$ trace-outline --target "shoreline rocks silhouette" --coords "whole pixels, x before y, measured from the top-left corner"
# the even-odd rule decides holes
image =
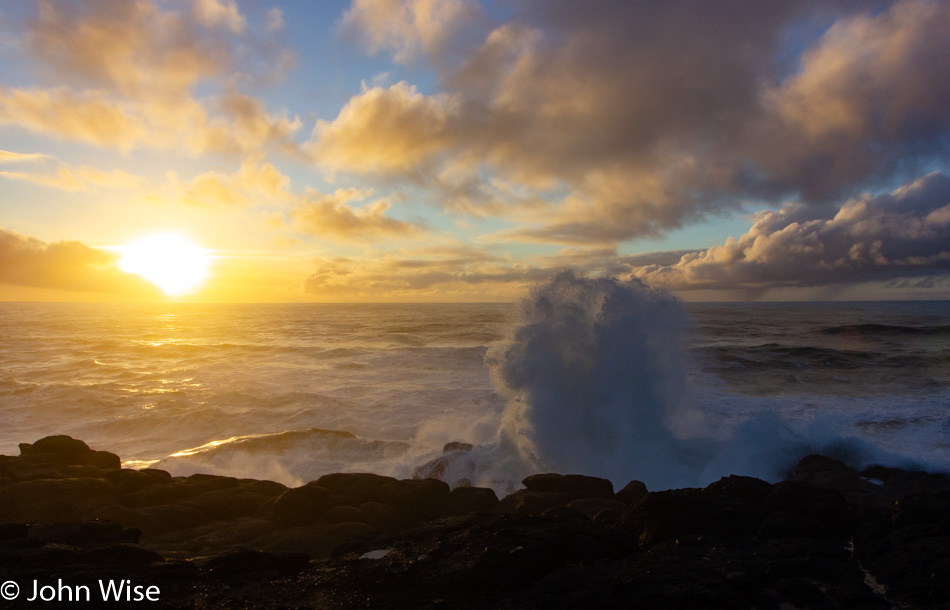
[[[63,435],[20,445],[20,456],[0,456],[0,580],[17,582],[26,595],[30,583],[84,585],[111,578],[161,588],[160,608],[293,607],[645,607],[870,608],[950,606],[950,476],[875,466],[860,472],[826,456],[806,456],[778,484],[733,474],[703,488],[651,491],[635,480],[615,492],[609,480],[574,474],[542,473],[525,478],[524,488],[500,499],[491,489],[468,486],[452,488],[438,479],[398,479],[367,473],[332,473],[294,489],[269,481],[200,474],[177,478],[162,470],[122,470],[118,456]],[[9,607],[36,607],[22,596]]]

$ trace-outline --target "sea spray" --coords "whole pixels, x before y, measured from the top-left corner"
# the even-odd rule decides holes
[[[683,342],[691,325],[680,303],[673,297],[636,279],[584,278],[568,270],[533,288],[521,304],[521,320],[508,339],[494,346],[486,356],[498,392],[507,399],[496,444],[476,448],[470,456],[442,465],[447,481],[462,475],[499,489],[511,488],[524,474],[549,471],[593,475],[610,479],[617,486],[637,478],[653,489],[705,485],[727,474],[744,474],[774,481],[780,479],[797,460],[810,453],[823,452],[856,464],[896,459],[849,433],[848,426],[824,414],[807,423],[792,422],[766,410],[738,422],[732,428],[714,431],[692,400],[686,355]]]
[[[534,471],[580,472],[605,477],[617,482],[638,478],[652,484],[680,484],[702,465],[706,448],[702,442],[683,442],[702,430],[700,414],[691,408],[683,353],[683,340],[688,321],[677,299],[636,279],[584,278],[566,270],[546,283],[534,287],[522,303],[522,321],[508,340],[495,346],[487,356],[498,391],[509,400],[502,419],[501,436]]]

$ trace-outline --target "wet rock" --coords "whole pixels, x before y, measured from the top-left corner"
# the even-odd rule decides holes
[[[85,442],[63,435],[44,437],[32,444],[24,443],[19,444],[22,462],[49,463],[68,465],[86,465],[93,466],[103,469],[120,469],[121,461],[117,455],[106,451],[92,451]]]
[[[767,482],[753,477],[730,475],[710,484],[705,488],[703,492],[712,493],[756,504],[763,504],[771,492],[772,486]]]
[[[750,503],[714,493],[706,493],[698,489],[682,489],[650,493],[644,497],[624,515],[621,525],[635,534],[641,546],[646,548],[654,546],[661,542],[699,536],[751,536],[756,533],[763,519],[762,510]]]
[[[392,477],[366,473],[334,473],[322,476],[312,483],[328,490],[334,494],[342,497],[344,503],[354,506],[373,500],[378,489],[383,485],[398,480]]]
[[[46,522],[67,521],[80,509],[117,503],[111,484],[99,479],[84,478],[82,479],[40,479],[16,483],[0,488],[0,522],[25,521],[41,521]]]
[[[34,525],[30,533],[31,537],[47,542],[54,542],[77,546],[97,545],[119,543],[137,543],[142,532],[135,528],[127,528],[115,522],[103,520],[104,521],[90,521]]]
[[[131,544],[113,544],[113,545],[94,547],[83,551],[81,557],[82,561],[94,564],[116,564],[128,567],[130,566],[164,562],[164,558],[156,552]]]
[[[647,494],[648,492],[646,485],[642,482],[637,480],[632,480],[619,491],[616,494],[616,499],[627,504],[634,504]]]
[[[390,531],[400,526],[402,522],[399,510],[392,506],[378,502],[365,502],[358,507],[367,515],[370,524],[381,531]]]
[[[370,524],[370,517],[362,510],[356,507],[345,505],[333,507],[323,514],[320,519],[320,523],[333,524],[351,522],[356,522]]]
[[[593,497],[614,498],[613,485],[609,480],[590,476],[572,474],[564,475],[553,473],[532,475],[526,478],[521,482],[528,491],[548,493],[559,493],[568,495],[575,499]]]
[[[169,483],[171,478],[169,474],[164,471],[147,469],[143,470],[122,469],[105,472],[103,477],[113,485],[117,494],[122,495],[138,491],[151,486],[164,483]]]
[[[252,547],[266,550],[286,552],[306,553],[310,557],[317,559],[329,557],[331,552],[340,543],[338,539],[323,529],[317,529],[305,527],[291,527],[266,533],[254,539],[249,543]]]
[[[811,455],[802,459],[788,476],[788,480],[801,482],[840,493],[847,503],[865,509],[880,511],[886,510],[896,497],[892,490],[882,485],[877,485],[862,477],[858,472],[841,462],[825,456]]]
[[[151,536],[190,529],[207,523],[213,518],[194,507],[178,505],[159,505],[139,508],[136,512],[142,519],[141,524],[133,526],[142,529],[144,534]]]
[[[0,524],[0,542],[25,538],[27,537],[29,530],[29,526],[25,523],[7,523],[3,524]]]
[[[228,574],[262,572],[266,571],[289,572],[297,572],[309,566],[310,557],[304,553],[282,552],[266,552],[250,550],[241,550],[201,559],[195,561],[200,567],[211,572]]]
[[[582,498],[570,501],[567,505],[568,508],[576,509],[590,519],[602,511],[609,510],[615,511],[621,513],[627,509],[627,505],[620,501],[604,498]]]
[[[462,515],[491,510],[495,509],[499,503],[497,496],[493,490],[488,488],[468,487],[457,487],[450,491],[440,504],[437,514],[444,516]]]
[[[300,487],[289,489],[279,496],[273,506],[272,516],[275,521],[281,525],[286,526],[305,525],[314,522],[330,509],[338,504],[337,498],[326,488],[313,483],[309,483]]]
[[[400,510],[401,514],[410,521],[414,521],[429,518],[435,515],[441,502],[450,493],[450,487],[444,482],[436,479],[404,480],[386,482],[377,489],[373,499],[379,502],[393,506]]]
[[[501,500],[496,510],[503,513],[510,513],[520,515],[538,515],[550,509],[565,506],[574,498],[570,495],[563,493],[534,491],[525,489],[510,494]]]
[[[763,538],[795,538],[806,537],[836,540],[847,540],[851,535],[856,525],[842,495],[835,491],[798,482],[787,481],[774,484],[763,505],[770,512],[759,533]]]
[[[230,520],[255,515],[261,506],[268,497],[241,487],[230,487],[202,493],[189,500],[187,504],[195,507],[214,518],[222,520]]]

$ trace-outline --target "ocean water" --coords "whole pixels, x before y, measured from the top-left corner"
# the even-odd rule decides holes
[[[63,433],[119,454],[127,467],[155,466],[179,474],[210,472],[300,484],[328,472],[365,471],[409,478],[415,471],[438,475],[454,485],[462,478],[505,492],[531,471],[577,472],[610,478],[618,488],[634,477],[654,488],[701,485],[733,472],[777,480],[799,457],[817,450],[857,464],[881,463],[950,471],[950,306],[944,302],[732,304],[682,304],[640,285],[567,276],[538,288],[520,304],[253,305],[173,304],[150,305],[1,303],[0,312],[0,454],[18,454],[17,443]],[[475,449],[441,454],[449,441],[471,442]]]

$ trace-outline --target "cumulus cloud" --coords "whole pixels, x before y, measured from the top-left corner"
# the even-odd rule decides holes
[[[100,0],[66,3],[41,0],[35,19],[26,24],[24,55],[38,63],[47,79],[57,86],[24,88],[0,87],[0,122],[51,136],[126,151],[138,148],[183,149],[194,155],[209,151],[239,154],[258,154],[271,149],[298,156],[299,152],[292,136],[302,123],[285,112],[271,113],[258,101],[234,89],[243,81],[272,79],[291,63],[291,53],[270,41],[257,39],[245,30],[245,19],[232,0],[196,0],[192,13],[167,9],[146,0],[116,3]],[[224,86],[222,93],[197,100],[194,89],[204,81]]]
[[[298,229],[302,232],[335,241],[348,242],[362,242],[390,238],[417,237],[424,233],[424,229],[417,224],[388,217],[386,213],[392,205],[388,200],[377,200],[359,207],[350,206],[349,201],[358,201],[366,198],[370,193],[366,191],[351,188],[338,190],[331,194],[324,194],[311,189],[305,197],[305,201],[294,208],[291,214]]]
[[[407,85],[366,89],[352,99],[335,120],[319,124],[310,147],[319,163],[335,171],[438,182],[448,167],[460,167],[533,190],[549,203],[502,239],[571,244],[616,244],[639,236],[655,236],[706,216],[739,209],[745,200],[797,199],[812,205],[826,204],[880,186],[945,157],[950,133],[950,87],[945,76],[950,64],[950,4],[929,0],[902,0],[881,3],[792,1],[779,3],[750,1],[657,3],[646,0],[581,6],[570,0],[514,4],[511,21],[488,27],[483,19],[457,26],[455,37],[479,42],[453,61],[429,57],[440,70],[441,93],[423,96]],[[389,50],[397,60],[428,50],[415,24],[425,3],[394,2],[354,4],[345,23],[359,26],[372,48]],[[502,215],[497,198],[467,187],[458,191],[460,202],[446,197],[446,206],[468,210],[488,202]],[[800,65],[789,64],[790,44],[807,46]]]
[[[120,271],[116,265],[116,256],[106,251],[89,247],[78,242],[63,241],[50,244],[16,233],[0,229],[0,283],[62,290],[119,293],[142,296],[156,296],[157,289],[141,278]]]
[[[395,60],[404,63],[409,62],[422,52],[432,57],[440,54],[455,31],[466,21],[470,20],[478,14],[474,4],[463,0],[355,0],[345,14],[341,25],[345,31],[353,34],[373,52],[388,51],[394,55]]]
[[[432,162],[435,157],[457,144],[458,134],[455,123],[458,112],[458,102],[454,97],[446,95],[425,96],[403,81],[387,88],[379,87],[366,88],[346,104],[334,121],[318,121],[307,149],[316,161],[326,168],[363,173],[421,175],[424,167]]]
[[[271,204],[290,201],[293,197],[289,190],[290,180],[271,163],[258,163],[248,158],[237,172],[229,173],[214,171],[202,173],[191,180],[183,189],[182,200],[189,204],[207,206],[239,206],[244,207],[262,203]]]
[[[896,281],[900,278],[944,276],[950,273],[950,179],[939,173],[933,173],[889,193],[876,196],[866,195],[850,199],[837,208],[803,206],[799,204],[788,204],[779,210],[762,213],[748,232],[721,245],[685,254],[676,263],[645,265],[632,270],[631,274],[650,282],[682,290],[709,288],[714,289],[822,286],[883,280]]]

